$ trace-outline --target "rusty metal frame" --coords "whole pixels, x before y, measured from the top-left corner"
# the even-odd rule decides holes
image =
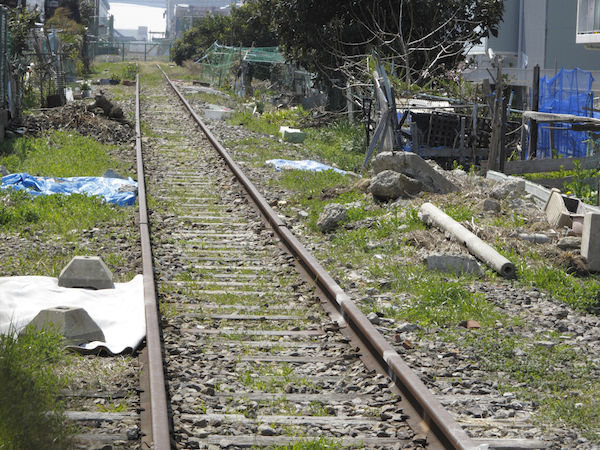
[[[465,450],[478,450],[478,446],[466,433],[391,346],[375,328],[349,297],[291,232],[273,210],[264,198],[206,126],[187,101],[167,76],[165,72],[158,66],[174,91],[217,151],[243,186],[264,217],[316,286],[325,296],[330,304],[329,310],[337,313],[337,319],[340,326],[348,328],[352,331],[354,339],[358,339],[361,349],[368,350],[374,361],[370,361],[371,365],[376,362],[383,372],[387,373],[403,396],[404,403],[409,407],[404,410],[410,417],[407,421],[415,433],[427,435],[428,450],[446,449]]]

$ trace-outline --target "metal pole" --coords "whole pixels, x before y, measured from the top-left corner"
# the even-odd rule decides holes
[[[537,63],[534,67],[533,75],[532,92],[532,100],[531,111],[538,111],[539,107],[539,87],[540,67]],[[537,121],[531,119],[530,126],[529,159],[536,158],[537,154],[538,128]]]

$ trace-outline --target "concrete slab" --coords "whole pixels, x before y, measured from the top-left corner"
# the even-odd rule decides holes
[[[587,267],[590,272],[600,272],[600,214],[596,213],[586,213],[584,217],[581,244],[581,255],[587,259]]]
[[[70,262],[61,272],[58,279],[58,285],[62,287],[88,288],[97,289],[114,289],[113,275],[100,257],[96,256],[76,256]]]
[[[98,341],[105,342],[105,337],[102,331],[89,315],[83,308],[66,306],[58,306],[40,311],[36,317],[28,325],[40,330],[46,328],[51,328],[64,336],[64,342],[69,345],[80,345],[87,342]]]
[[[210,105],[205,111],[205,118],[208,119],[220,120],[231,119],[232,114],[232,110],[226,108]]]

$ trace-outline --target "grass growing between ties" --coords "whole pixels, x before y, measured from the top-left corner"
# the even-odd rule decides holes
[[[278,445],[267,447],[270,450],[340,450],[343,448],[351,448],[349,447],[344,447],[340,441],[323,437],[317,437],[319,438],[305,439],[286,445]]]
[[[561,343],[558,335],[547,335],[539,340],[528,339],[514,335],[508,336],[495,332],[491,332],[483,335],[467,336],[466,345],[472,346],[478,356],[480,369],[489,372],[494,379],[504,380],[500,386],[501,392],[510,392],[516,394],[519,398],[537,405],[536,420],[541,427],[565,426],[578,428],[586,438],[596,441],[600,431],[598,398],[600,394],[600,389],[595,382],[598,378],[600,369],[588,361],[588,357],[585,350],[577,350],[570,346]]]
[[[0,334],[0,415],[0,448],[10,450],[33,449],[70,449],[71,427],[65,422],[62,403],[59,399],[59,390],[66,385],[66,379],[56,374],[56,368],[64,359],[60,343],[61,337],[52,331],[47,329],[39,332],[29,329],[23,335],[17,338],[13,333]]]

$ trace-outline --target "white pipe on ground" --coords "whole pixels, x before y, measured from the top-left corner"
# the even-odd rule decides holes
[[[426,203],[421,206],[419,214],[420,219],[427,224],[432,225],[450,234],[460,242],[464,244],[473,255],[486,264],[502,276],[506,278],[514,278],[516,275],[516,269],[513,263],[501,255],[489,245],[484,242],[474,234],[439,209],[431,203]]]

